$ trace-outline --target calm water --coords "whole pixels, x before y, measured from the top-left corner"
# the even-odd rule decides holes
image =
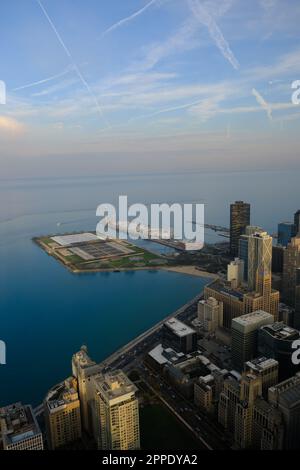
[[[40,180],[0,181],[0,338],[7,342],[7,366],[0,366],[0,404],[21,400],[35,404],[40,402],[48,388],[62,379],[71,372],[70,362],[72,354],[84,343],[88,345],[91,355],[98,361],[170,313],[199,292],[205,283],[203,279],[171,273],[144,271],[138,272],[79,275],[73,275],[31,242],[32,236],[77,230],[95,229],[96,223],[95,212],[97,205],[103,202],[116,202],[119,194],[127,194],[130,202],[183,202],[200,201],[206,203],[206,222],[228,225],[229,203],[236,199],[244,199],[252,203],[252,223],[263,226],[274,233],[278,221],[291,219],[293,212],[300,207],[300,172],[282,173],[253,173],[204,174],[157,176]]]

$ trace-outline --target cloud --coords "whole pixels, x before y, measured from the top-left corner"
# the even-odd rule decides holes
[[[152,0],[148,3],[142,8],[135,12],[131,15],[122,19],[111,26],[103,32],[102,36],[104,36],[109,33],[130,22],[136,18],[141,15],[148,9],[158,1],[156,0]]]
[[[228,43],[224,37],[219,27],[213,17],[203,6],[198,0],[187,0],[190,9],[195,17],[201,23],[206,26],[208,30],[211,37],[222,54],[226,60],[228,60],[235,70],[239,69],[239,63],[232,51]]]
[[[69,73],[72,69],[70,67],[60,73],[41,80],[15,88],[11,91],[17,91],[33,87],[35,87],[48,82],[51,81],[57,80],[57,79],[62,77]]]
[[[258,91],[254,88],[253,87],[252,92],[253,95],[256,99],[258,104],[265,110],[270,121],[272,121],[272,108],[266,101]]]
[[[96,96],[82,74],[79,68],[75,62],[70,51],[67,47],[57,29],[40,0],[36,0],[40,7],[50,26],[66,54],[71,62],[71,65],[74,69],[77,75],[84,86],[95,103],[96,106],[99,113],[103,119],[107,127],[111,127],[109,123],[105,117],[101,106]]]
[[[12,118],[5,116],[0,116],[0,134],[4,133],[6,135],[12,135],[20,134],[25,130],[25,126],[23,124],[16,120]]]

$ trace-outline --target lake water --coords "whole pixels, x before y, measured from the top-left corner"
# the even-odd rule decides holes
[[[104,202],[116,202],[120,194],[127,194],[130,202],[204,202],[206,207],[205,222],[229,226],[229,202],[242,198],[252,203],[252,223],[264,227],[273,234],[279,221],[292,219],[292,215],[300,206],[300,172],[253,172],[249,173],[231,173],[108,177],[5,181],[0,181],[0,338],[7,343],[7,366],[0,366],[0,406],[19,400],[35,404],[40,403],[49,387],[58,382],[71,373],[71,356],[84,343],[88,345],[92,357],[99,361],[189,300],[202,289],[206,281],[200,278],[161,271],[150,271],[86,274],[76,275],[69,272],[32,242],[32,236],[53,233],[62,233],[77,230],[95,230],[97,222],[95,215],[97,205]]]

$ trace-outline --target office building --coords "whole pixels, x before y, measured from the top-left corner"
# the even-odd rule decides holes
[[[282,322],[277,322],[273,324],[262,326],[258,333],[258,350],[259,354],[276,360],[279,364],[279,381],[292,376],[299,370],[299,366],[292,364],[292,355],[294,351],[292,345],[294,341],[300,339],[300,332],[297,330],[287,326]]]
[[[268,396],[268,388],[278,383],[279,362],[271,358],[267,358],[262,356],[251,360],[246,362],[244,367],[244,371],[251,373],[261,378],[262,384],[262,394],[266,399]]]
[[[276,245],[272,247],[272,272],[275,273],[282,273],[283,271],[283,265],[284,257],[285,247],[284,247],[280,245]]]
[[[162,329],[162,343],[164,348],[168,347],[172,348],[176,351],[184,353],[184,354],[195,351],[197,348],[197,335],[195,330],[173,317],[164,323]]]
[[[274,321],[274,317],[270,314],[261,310],[243,315],[232,320],[232,361],[234,366],[237,370],[242,371],[244,367],[244,363],[256,357],[257,357],[257,349],[258,329],[262,326],[272,324]]]
[[[232,287],[236,288],[242,285],[242,284],[244,280],[244,262],[242,259],[236,258],[228,265],[227,270],[227,281],[231,283]]]
[[[245,232],[246,227],[250,224],[250,204],[246,203],[242,201],[236,201],[235,203],[231,204],[230,209],[230,251],[232,255],[236,257],[238,254],[238,245],[239,239]]]
[[[300,267],[296,269],[296,280],[295,299],[295,309],[293,327],[299,330],[300,330]]]
[[[246,289],[241,287],[235,289],[227,282],[218,280],[205,287],[204,292],[204,297],[206,300],[210,297],[214,297],[218,301],[223,303],[223,327],[229,330],[231,329],[231,324],[233,319],[242,315],[259,310],[264,310],[273,315],[275,322],[278,318],[279,298],[279,292],[272,289],[269,296],[267,295],[267,290],[265,290],[263,295],[258,292],[250,292]],[[270,277],[264,281],[271,282]]]
[[[89,358],[86,346],[82,346],[79,352],[73,355],[72,360],[72,374],[77,380],[80,403],[82,427],[86,431],[91,435],[93,434],[93,428],[92,409],[94,397],[94,391],[92,382],[92,378],[101,374],[102,368]]]
[[[276,407],[282,414],[284,426],[284,450],[299,450],[300,420],[300,375],[299,373],[294,376],[274,386],[269,389],[268,398],[269,403]]]
[[[206,300],[199,301],[198,306],[198,319],[201,325],[203,325],[203,331],[210,333],[214,333],[217,329],[223,325],[223,303],[218,301],[212,297],[211,297]]]
[[[297,234],[300,233],[300,210],[298,210],[294,215],[294,224],[296,228],[296,232]]]
[[[255,449],[272,451],[270,450],[283,450],[284,444],[284,427],[282,413],[271,404],[261,397],[258,397],[255,401],[253,409],[252,434],[252,447]]]
[[[51,389],[48,393],[44,401],[44,415],[46,426],[48,447],[51,451],[60,448],[81,438],[81,423],[80,404],[77,389],[77,380],[73,377],[71,377]]]
[[[138,450],[140,446],[139,414],[138,401],[136,396],[137,388],[128,378],[123,372],[119,370],[102,375],[93,379],[95,394],[95,436],[99,449],[106,450]]]
[[[3,450],[44,450],[42,434],[33,412],[31,405],[24,405],[20,402],[16,403],[2,408],[0,408],[0,435],[2,442]]]
[[[289,305],[295,307],[296,297],[297,270],[300,267],[300,233],[295,237],[291,241],[288,245],[284,253],[283,281],[283,293],[284,301]]]
[[[270,278],[272,271],[272,237],[265,232],[256,232],[248,236],[248,287],[250,291],[255,291],[263,294],[264,284],[264,279]]]
[[[279,224],[278,225],[278,244],[282,246],[287,247],[291,240],[291,239],[297,235],[297,230],[295,224],[290,222],[283,222]]]

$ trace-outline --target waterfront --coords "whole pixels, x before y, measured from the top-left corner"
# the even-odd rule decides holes
[[[100,202],[111,201],[121,193],[129,193],[132,200],[152,200],[152,194],[156,195],[155,201],[187,201],[204,200],[207,206],[206,213],[207,222],[228,225],[230,202],[238,197],[249,200],[253,205],[253,222],[262,225],[274,233],[277,221],[288,219],[292,214],[299,190],[297,183],[300,174],[278,174],[280,191],[274,193],[274,173],[269,175],[257,174],[255,199],[250,175],[254,179],[254,173],[246,174],[237,181],[234,174],[217,174],[212,176],[190,175],[150,178],[93,178],[89,179],[1,182],[0,243],[0,337],[7,342],[7,365],[0,368],[0,403],[4,404],[19,400],[36,404],[40,402],[48,388],[71,373],[71,355],[84,343],[88,344],[91,355],[95,360],[100,361],[195,296],[203,287],[205,280],[199,277],[164,271],[146,271],[73,275],[36,246],[31,239],[44,233],[69,232],[79,230],[93,230],[96,224],[95,209]],[[219,186],[218,197],[212,191],[213,183]],[[278,211],[271,211],[271,204],[278,205]],[[155,244],[155,249],[164,250],[162,246]]]

